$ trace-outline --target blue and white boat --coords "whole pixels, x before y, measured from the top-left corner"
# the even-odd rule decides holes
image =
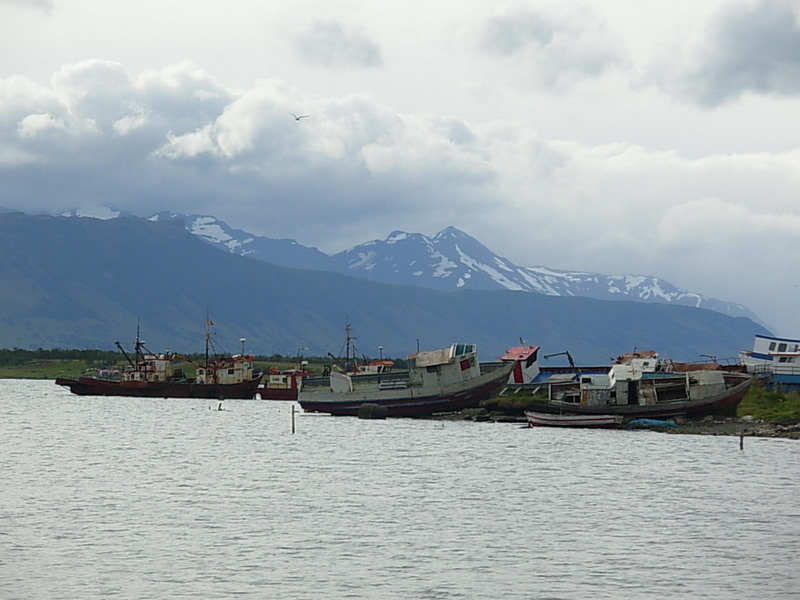
[[[800,390],[800,339],[762,335],[756,334],[753,349],[740,351],[740,361],[749,373],[769,377],[770,385],[784,387],[782,388]]]

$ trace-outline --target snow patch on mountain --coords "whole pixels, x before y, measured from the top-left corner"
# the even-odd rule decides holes
[[[438,278],[445,277],[450,277],[453,268],[454,270],[458,265],[439,252],[432,250],[431,253],[431,258],[437,261],[433,266],[432,277]]]
[[[117,218],[127,213],[104,206],[94,206],[92,207],[86,207],[73,211],[62,213],[61,216],[71,217],[92,218],[103,220],[108,220]]]

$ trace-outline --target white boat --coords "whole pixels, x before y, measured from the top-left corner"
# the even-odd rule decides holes
[[[479,402],[499,392],[505,385],[514,363],[478,363],[476,346],[472,344],[454,344],[447,348],[410,354],[407,358],[409,371],[356,375],[333,372],[328,377],[305,381],[297,400],[306,412],[319,412],[337,415],[358,415],[363,404],[382,406],[386,416],[423,416],[438,412],[450,412],[477,406]]]
[[[529,427],[545,426],[556,427],[585,428],[618,428],[622,426],[623,418],[621,415],[577,415],[549,414],[526,411],[525,414],[528,421]]]
[[[800,375],[800,340],[796,339],[762,335],[756,334],[754,343],[753,350],[744,350],[740,352],[740,360],[750,373],[763,374]]]

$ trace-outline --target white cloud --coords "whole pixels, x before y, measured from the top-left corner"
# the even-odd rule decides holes
[[[523,80],[529,80],[537,84],[559,89],[570,86],[585,79],[598,77],[612,68],[627,63],[625,55],[620,43],[602,21],[587,11],[558,14],[526,9],[519,9],[487,19],[483,24],[480,44],[482,49],[490,55],[505,57],[512,65],[514,74]]]
[[[23,8],[32,8],[41,10],[46,12],[53,9],[53,4],[52,0],[0,0],[0,5],[5,4],[22,7]]]
[[[34,138],[55,131],[63,132],[66,128],[63,122],[52,115],[39,113],[41,114],[32,114],[28,115],[20,121],[18,128],[18,134],[21,139]]]
[[[296,36],[295,41],[295,47],[302,58],[313,65],[328,67],[380,67],[383,63],[379,46],[363,32],[346,27],[339,21],[316,21],[310,25],[306,31]]]

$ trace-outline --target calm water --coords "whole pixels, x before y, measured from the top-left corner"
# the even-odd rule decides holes
[[[406,598],[411,599],[800,598],[800,441],[747,439],[741,452],[738,438],[668,435],[646,432],[527,429],[517,425],[405,420],[372,421],[299,414],[292,434],[291,404],[228,400],[222,413],[206,401],[75,397],[50,382],[0,381],[3,418],[0,423],[0,599],[156,598]]]

